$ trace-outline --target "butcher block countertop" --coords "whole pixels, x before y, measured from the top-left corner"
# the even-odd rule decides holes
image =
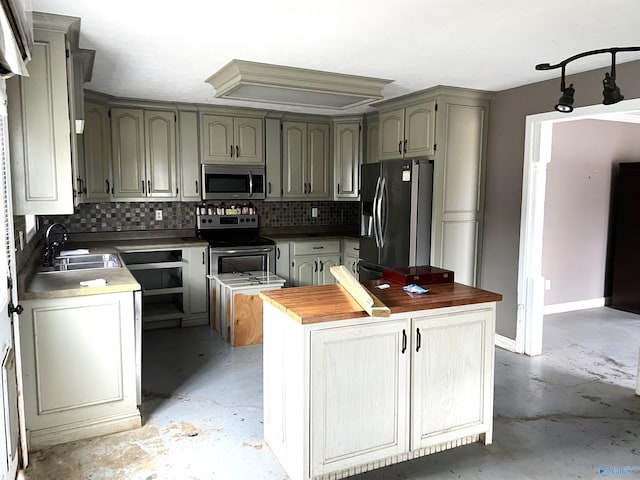
[[[364,317],[368,315],[340,284],[331,285],[299,287],[260,292],[260,298],[287,314],[291,318],[301,324],[308,324]],[[390,287],[386,289],[379,289],[374,287],[387,282],[379,280],[361,283],[383,303],[390,308],[391,314],[401,313],[481,303],[501,301],[503,295],[456,283],[437,284],[422,286],[429,289],[428,293],[419,297],[412,297],[402,290],[402,285],[389,283]]]

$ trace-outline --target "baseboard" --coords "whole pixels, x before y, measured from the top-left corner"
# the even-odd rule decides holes
[[[508,351],[516,353],[516,343],[515,339],[511,339],[507,337],[497,334],[495,334],[495,346],[499,347]]]
[[[550,305],[543,306],[543,315],[547,315],[588,309],[601,307],[605,306],[605,296],[600,298],[597,298],[579,301]]]

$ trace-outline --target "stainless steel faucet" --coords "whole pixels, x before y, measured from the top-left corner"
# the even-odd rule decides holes
[[[43,266],[53,266],[53,261],[59,253],[62,246],[67,242],[69,233],[67,228],[63,225],[58,223],[54,223],[47,227],[45,234],[45,242]],[[60,230],[58,239],[52,237],[56,230]]]

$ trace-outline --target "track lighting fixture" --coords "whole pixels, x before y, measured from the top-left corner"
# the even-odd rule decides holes
[[[614,104],[625,99],[616,83],[616,67],[615,58],[617,52],[623,52],[640,51],[640,47],[614,47],[614,48],[594,50],[581,53],[568,58],[555,65],[547,63],[535,65],[536,70],[549,70],[561,68],[561,88],[562,95],[555,106],[555,110],[565,113],[573,112],[573,106],[575,89],[572,83],[566,88],[565,81],[565,69],[567,64],[573,61],[587,56],[605,53],[611,54],[612,61],[611,66],[611,71],[606,73],[603,82],[603,104],[607,105]]]

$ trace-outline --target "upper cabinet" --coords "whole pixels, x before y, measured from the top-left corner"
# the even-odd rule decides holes
[[[310,199],[319,200],[330,199],[330,164],[329,137],[330,127],[328,123],[285,122],[282,125],[282,178],[283,198],[292,199]]]
[[[119,200],[129,199],[136,200],[152,197],[167,200],[177,200],[179,194],[176,175],[176,114],[172,111],[162,111],[127,108],[112,108],[111,114],[112,151],[113,169],[113,198]]]
[[[86,187],[85,200],[93,202],[108,201],[110,200],[112,182],[111,177],[111,143],[109,125],[108,110],[105,105],[86,101],[85,106],[84,145],[84,162],[86,181]]]
[[[178,113],[178,148],[179,156],[178,163],[180,167],[181,178],[180,199],[184,201],[199,201],[201,198],[201,186],[199,158],[198,133],[198,121],[196,111],[188,111],[180,109]]]
[[[336,200],[345,199],[357,200],[359,196],[359,172],[361,160],[361,122],[351,122],[347,123],[337,122],[334,125],[334,163],[333,167],[334,175],[334,196]]]
[[[364,163],[371,163],[379,161],[379,156],[378,152],[379,148],[379,121],[377,115],[369,115],[366,119],[366,149]]]
[[[7,81],[9,104],[9,131],[10,139],[14,213],[21,215],[28,214],[72,214],[77,200],[83,191],[82,170],[79,165],[76,126],[76,115],[75,94],[82,81],[74,76],[73,55],[78,52],[77,41],[80,24],[80,18],[33,13],[34,37],[33,57],[28,68],[31,75],[14,77]]]
[[[201,114],[201,121],[202,163],[213,164],[264,164],[264,127],[262,118],[224,116],[208,114]]]
[[[409,157],[426,156],[433,155],[435,140],[435,120],[436,104],[434,100],[419,103],[402,108],[380,112],[379,119],[379,141],[378,156],[380,160]]]

